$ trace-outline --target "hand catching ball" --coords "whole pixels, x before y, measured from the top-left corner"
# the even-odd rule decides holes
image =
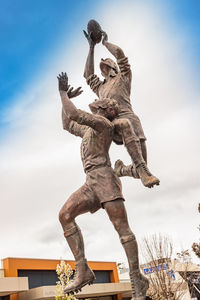
[[[92,40],[95,44],[100,43],[102,38],[102,31],[101,27],[98,22],[92,19],[88,22],[87,29],[88,33]]]

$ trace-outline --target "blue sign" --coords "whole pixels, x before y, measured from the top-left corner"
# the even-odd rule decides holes
[[[145,268],[144,270],[144,274],[149,274],[163,270],[165,270],[169,269],[169,267],[168,263],[164,264],[161,264],[154,267]]]
[[[173,280],[177,279],[175,277],[174,271],[172,270],[170,270],[169,271],[169,267],[168,263],[163,263],[165,264],[161,264],[154,267],[144,268],[144,273],[145,275],[155,273],[153,272],[158,272],[164,270],[162,271],[168,270],[167,274],[170,278],[171,276]]]

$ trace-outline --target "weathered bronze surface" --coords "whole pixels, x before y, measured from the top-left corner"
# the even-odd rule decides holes
[[[113,140],[117,144],[124,144],[131,158],[132,164],[129,168],[134,178],[140,178],[144,186],[151,188],[152,187],[159,184],[159,180],[154,176],[150,172],[146,165],[147,161],[146,139],[138,116],[133,112],[130,100],[131,86],[132,75],[128,59],[121,48],[109,42],[107,34],[103,31],[102,32],[103,39],[102,43],[117,60],[117,65],[111,58],[101,59],[100,65],[101,73],[104,78],[103,82],[94,72],[94,49],[96,44],[92,38],[92,35],[84,31],[85,37],[87,38],[89,45],[89,51],[85,67],[84,75],[90,87],[100,99],[106,98],[115,99],[119,106],[119,114],[113,121],[115,128],[115,132]],[[119,176],[130,176],[130,171],[128,174],[119,162],[116,166],[115,170]]]
[[[147,160],[145,138],[139,118],[134,113],[130,102],[131,78],[131,70],[128,61],[121,48],[108,42],[108,38],[106,33],[102,31],[99,24],[92,20],[89,25],[88,33],[84,31],[85,36],[89,43],[89,52],[86,63],[84,76],[91,88],[97,95],[100,99],[88,105],[93,113],[88,113],[77,108],[70,99],[79,95],[82,93],[81,87],[74,89],[68,85],[68,79],[66,73],[63,73],[58,76],[59,88],[62,104],[62,114],[63,128],[72,134],[82,138],[81,153],[83,167],[86,174],[86,183],[70,196],[60,211],[59,215],[59,219],[63,228],[64,235],[73,254],[76,261],[76,270],[73,282],[65,288],[65,293],[75,293],[87,284],[91,284],[95,279],[94,274],[88,265],[85,255],[83,238],[80,229],[74,219],[81,214],[88,212],[95,213],[99,208],[104,208],[119,235],[120,240],[124,248],[128,260],[132,290],[132,300],[144,300],[149,283],[147,279],[140,273],[138,257],[138,250],[136,238],[129,226],[121,188],[120,176],[131,176],[135,178],[140,178],[145,187],[152,187],[159,184],[159,180],[151,174],[146,165]],[[102,59],[100,63],[101,72],[105,79],[102,82],[94,73],[94,48],[99,39],[100,35],[98,35],[100,30],[103,37],[102,44],[114,55],[117,60],[117,65],[112,59]],[[123,162],[119,160],[115,164],[115,170],[112,169],[109,156],[109,149],[112,141],[118,144],[124,144],[132,160],[132,165],[128,166],[124,166]]]
[[[90,20],[88,23],[87,28],[88,33],[91,37],[95,44],[96,43],[100,43],[100,42],[102,38],[102,30],[99,24],[99,23],[94,20]]]

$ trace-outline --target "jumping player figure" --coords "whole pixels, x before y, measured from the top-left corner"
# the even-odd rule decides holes
[[[132,74],[128,60],[121,48],[108,42],[108,38],[106,33],[102,31],[103,38],[102,43],[117,60],[117,65],[111,58],[101,59],[100,65],[101,73],[104,77],[104,81],[101,81],[94,73],[94,52],[95,44],[90,34],[83,31],[89,43],[89,52],[85,67],[84,76],[86,79],[88,84],[100,99],[106,98],[115,99],[119,106],[119,112],[117,117],[112,121],[115,126],[115,133],[113,139],[116,144],[124,144],[132,160],[132,165],[126,166],[119,159],[115,164],[115,170],[118,176],[131,176],[135,178],[140,178],[144,186],[151,188],[155,185],[159,185],[159,179],[152,175],[147,166],[147,153],[145,140],[146,140],[140,121],[133,111],[130,100]]]
[[[71,133],[82,138],[81,150],[82,162],[86,176],[86,180],[85,184],[70,196],[60,211],[59,217],[64,233],[64,235],[76,261],[76,269],[74,278],[71,284],[65,288],[65,293],[68,294],[72,292],[76,292],[87,284],[91,284],[95,279],[94,273],[90,268],[85,257],[84,244],[81,231],[75,221],[76,217],[87,212],[95,213],[99,208],[104,208],[118,234],[125,251],[128,260],[129,266],[133,300],[144,300],[149,284],[147,278],[140,273],[138,255],[138,250],[136,238],[129,226],[121,188],[121,183],[119,178],[111,167],[110,160],[108,152],[115,134],[114,129],[115,127],[112,121],[118,116],[119,107],[116,101],[112,99],[103,98],[94,102],[89,105],[93,114],[77,109],[70,99],[81,94],[81,87],[75,90],[69,87],[66,72],[58,76],[59,88],[62,104],[62,114],[63,128]]]

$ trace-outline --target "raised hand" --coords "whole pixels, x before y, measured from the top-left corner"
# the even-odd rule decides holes
[[[101,31],[102,33],[103,39],[102,40],[102,44],[105,45],[105,44],[108,40],[108,36],[106,32],[105,31]]]
[[[67,92],[70,86],[68,84],[68,77],[66,73],[63,72],[57,76],[58,80],[58,85],[59,91],[65,91]]]
[[[74,90],[74,88],[69,86],[69,90],[67,92],[69,98],[73,98],[78,96],[83,92],[82,87],[78,87],[78,88]]]
[[[59,87],[59,91],[66,91],[67,93],[69,98],[71,98],[75,97],[79,95],[83,92],[81,87],[78,87],[78,88],[74,90],[74,88],[69,86],[68,81],[68,77],[66,73],[62,72],[63,73],[59,74],[57,78],[58,78]]]
[[[93,47],[97,44],[92,40],[91,35],[89,35],[84,29],[83,32],[88,41],[90,47]]]

